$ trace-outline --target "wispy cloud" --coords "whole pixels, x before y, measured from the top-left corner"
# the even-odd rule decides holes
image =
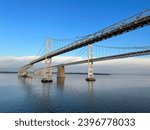
[[[0,71],[17,71],[18,68],[30,62],[34,57],[35,56],[30,56],[18,57],[12,56],[8,56],[6,57],[0,57]]]
[[[150,74],[150,59],[148,58],[143,58],[139,57],[141,58],[131,58],[121,59],[109,61],[98,62],[94,63],[94,71],[100,73],[105,73],[122,74]],[[26,56],[22,57],[11,56],[7,57],[0,57],[0,71],[17,71],[18,68],[30,62],[34,59],[35,56]],[[82,64],[80,65],[75,65],[66,67],[66,71],[69,72],[87,72],[87,64]],[[58,56],[58,57],[53,58],[53,64],[56,64],[63,63],[70,60],[75,58],[73,57]],[[44,62],[42,62],[35,65],[34,64],[34,68],[37,68],[42,67]],[[82,56],[78,58],[75,59],[77,60],[83,60]]]

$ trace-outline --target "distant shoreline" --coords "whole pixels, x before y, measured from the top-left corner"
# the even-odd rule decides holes
[[[0,71],[0,73],[18,73],[16,72],[10,72],[4,71]]]
[[[94,75],[148,75],[149,77],[150,74],[118,74],[112,73],[114,74],[104,73],[94,73]],[[87,73],[83,73],[77,72],[78,73],[74,72],[67,72],[64,74],[74,74],[78,75],[76,74],[83,75],[87,75]],[[0,74],[17,74],[17,72],[10,72],[4,71],[0,71]],[[53,74],[57,74],[57,72],[53,72]]]
[[[71,72],[67,72],[64,74],[78,74],[87,75],[87,73],[81,73]],[[0,73],[5,73],[8,74],[6,73],[10,74],[8,73],[12,74],[16,74],[18,72],[13,72],[1,71]],[[94,75],[110,75],[112,74],[102,73],[94,73]],[[57,72],[53,72],[53,74],[57,74]]]
[[[69,72],[64,74],[81,74],[79,75],[83,74],[81,75],[87,75],[89,73],[75,73]],[[112,74],[102,73],[94,73],[94,75],[110,75]]]

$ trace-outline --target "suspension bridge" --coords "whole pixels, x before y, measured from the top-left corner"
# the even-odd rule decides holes
[[[59,42],[62,40],[54,39],[48,39],[46,40],[46,44],[45,55],[44,55],[32,60],[30,63],[18,69],[18,75],[22,77],[27,77],[28,75],[28,70],[35,64],[44,60],[45,60],[45,64],[46,64],[44,68],[34,71],[34,73],[36,73],[40,70],[42,70],[43,74],[42,82],[52,82],[52,68],[57,67],[57,77],[62,78],[66,77],[65,76],[65,66],[78,64],[87,63],[88,63],[88,77],[85,79],[88,81],[95,81],[95,79],[93,73],[93,62],[109,60],[131,57],[150,54],[150,50],[148,46],[146,47],[115,47],[97,46],[93,43],[96,43],[118,35],[144,27],[149,25],[150,23],[150,9],[149,9],[124,20],[101,30],[86,36],[75,38],[72,39],[73,42],[69,41],[71,43],[64,45],[58,47],[60,48],[56,48],[52,50],[52,42],[55,41]],[[84,52],[88,52],[88,59],[86,59],[79,61],[73,61],[73,59],[70,59],[68,63],[63,63],[56,65],[52,65],[52,58],[59,55],[76,50],[80,49],[84,48]],[[100,51],[100,47],[101,48],[108,50],[106,51],[105,52],[109,51],[109,55],[104,55],[100,54],[95,57],[93,55],[93,50],[95,55],[95,49],[93,49],[93,46],[97,48],[99,48],[99,54],[105,51]],[[114,55],[115,50],[128,50],[128,52],[123,52],[115,54]],[[113,52],[113,54],[110,53],[111,52]]]

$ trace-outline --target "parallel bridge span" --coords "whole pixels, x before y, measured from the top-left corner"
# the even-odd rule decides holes
[[[145,50],[141,51],[133,52],[121,54],[110,56],[96,58],[89,60],[93,62],[103,61],[117,59],[126,58],[138,56],[149,55],[150,54],[150,50]],[[79,64],[88,63],[88,60],[81,60],[83,61],[79,61],[63,64],[61,65],[65,66]],[[55,67],[54,65],[53,67]]]
[[[121,54],[115,55],[103,57],[95,58],[90,60],[90,61],[95,62],[105,61],[110,60],[119,59],[133,57],[139,56],[150,55],[150,50],[144,50],[140,51],[132,52]],[[63,64],[53,65],[52,68],[55,68],[59,66],[65,66],[74,65],[88,63],[88,60],[84,60],[80,61],[77,61],[69,63]],[[44,69],[45,68],[41,68],[36,70],[33,72],[39,71]]]

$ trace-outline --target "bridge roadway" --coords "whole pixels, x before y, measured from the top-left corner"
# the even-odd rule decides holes
[[[116,59],[127,58],[132,57],[145,55],[149,55],[150,54],[150,50],[145,50],[141,51],[133,52],[121,54],[110,56],[96,58],[89,60],[93,62],[103,61]],[[79,64],[88,63],[88,60],[81,60],[83,61],[79,61],[63,64],[61,65],[65,66]],[[55,67],[60,65],[55,65],[57,66],[52,66]]]
[[[82,48],[80,47],[86,46],[90,44],[92,44],[96,42],[104,40],[112,37],[115,36],[131,31],[148,25],[150,24],[150,9],[149,9],[129,18],[115,24],[99,31],[92,34],[86,36],[81,39],[78,40],[74,42],[59,49],[47,54],[47,55],[42,56],[34,60],[28,64],[20,68],[21,69],[27,69],[28,67],[29,66],[41,61],[45,59],[45,57],[50,58],[51,58],[58,55],[71,51],[75,49]]]
[[[150,54],[150,50],[141,50],[143,51],[139,51],[127,53],[115,55],[110,56],[102,57],[91,59],[91,61],[96,62],[100,61],[104,61],[116,59],[127,58],[131,57],[140,56],[149,55]],[[59,66],[66,66],[79,64],[88,63],[88,60],[81,60],[83,61],[79,61],[68,63],[63,64],[53,65],[52,68],[55,68]],[[44,69],[45,68],[41,68],[36,70],[33,72],[39,71]]]

